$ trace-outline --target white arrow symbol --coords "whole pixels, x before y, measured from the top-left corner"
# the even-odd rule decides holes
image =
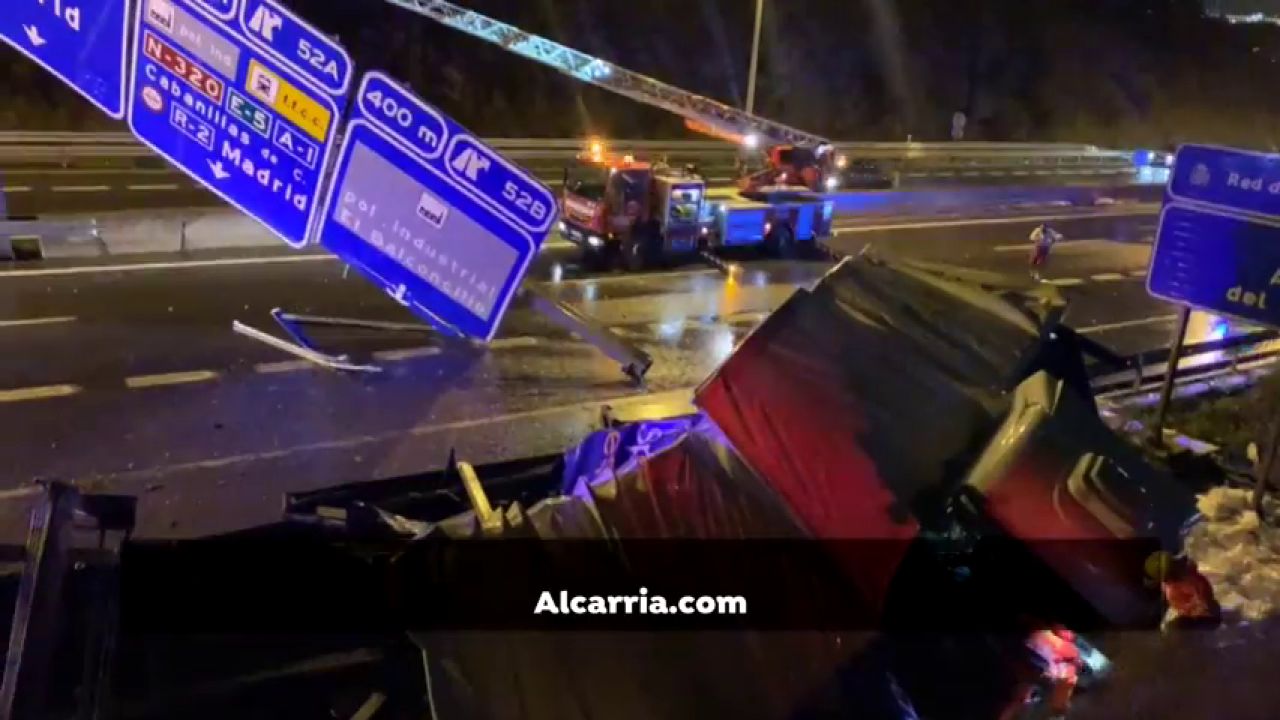
[[[224,180],[231,175],[225,170],[221,161],[215,162],[211,160],[207,160],[210,168],[217,180]]]
[[[23,28],[30,43],[35,47],[40,47],[46,44],[47,41],[42,37],[40,35],[38,27],[31,25],[25,25]]]
[[[389,288],[386,291],[390,296],[400,304],[408,307],[409,303],[406,298],[407,292],[407,288],[405,284],[401,284],[393,290]]]

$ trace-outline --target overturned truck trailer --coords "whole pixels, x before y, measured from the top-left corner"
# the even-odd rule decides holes
[[[928,717],[996,717],[1028,676],[1019,651],[1029,623],[1065,621],[1080,629],[1150,625],[1158,615],[1159,599],[1142,581],[1142,559],[1154,548],[1175,544],[1179,527],[1195,512],[1191,496],[1106,429],[1096,415],[1075,335],[1057,324],[1063,305],[1051,289],[1028,290],[946,277],[928,268],[862,258],[842,263],[812,289],[800,291],[753,333],[696,393],[696,416],[602,430],[566,455],[562,495],[526,508],[514,504],[484,519],[468,514],[433,526],[396,560],[402,575],[441,573],[443,548],[476,546],[458,539],[505,538],[523,567],[497,566],[481,580],[441,579],[453,598],[424,599],[445,614],[471,613],[476,621],[513,603],[530,614],[485,632],[418,632],[439,718],[699,718],[728,712],[737,717],[908,717],[916,710]],[[543,591],[636,593],[638,588],[671,596],[696,593],[743,597],[750,606],[746,616],[672,617],[532,615]]]

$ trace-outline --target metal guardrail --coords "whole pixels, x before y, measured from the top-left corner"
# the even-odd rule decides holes
[[[1119,170],[1133,168],[1133,153],[1072,144],[967,142],[935,143],[875,142],[841,142],[836,145],[845,155],[883,161],[902,166],[931,167],[1101,167]],[[68,164],[85,160],[128,160],[153,156],[152,152],[125,133],[73,133],[19,132],[0,134],[0,161]],[[737,147],[720,141],[680,140],[632,140],[615,142],[616,149],[625,152],[663,154],[731,163],[737,152]],[[490,138],[486,141],[516,160],[565,160],[582,149],[582,139]]]
[[[23,260],[35,260],[43,258],[43,241],[48,240],[63,240],[84,239],[95,240],[99,238],[99,228],[96,219],[55,221],[32,218],[0,219],[0,261]]]

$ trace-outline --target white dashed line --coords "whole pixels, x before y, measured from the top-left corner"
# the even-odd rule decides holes
[[[0,403],[29,401],[70,396],[78,393],[83,389],[75,385],[62,384],[64,385],[41,386],[7,390],[0,390]]]
[[[493,350],[511,349],[532,347],[540,344],[541,339],[536,337],[529,337],[502,338],[491,341],[483,346]]]
[[[1102,273],[1091,276],[1092,281],[1103,282],[1121,281],[1125,279],[1124,275],[1120,273]]]
[[[5,186],[0,188],[0,192],[9,193],[24,193],[31,192],[33,188],[26,186]]]
[[[1017,244],[996,246],[992,249],[997,252],[1019,252],[1034,249],[1036,245],[1029,243],[1025,243],[1023,244]]]
[[[1071,287],[1081,285],[1085,283],[1084,279],[1072,278],[1058,278],[1044,281],[1048,284],[1060,287]]]
[[[314,363],[304,360],[288,360],[282,361],[263,363],[255,365],[255,372],[262,374],[276,374],[301,371],[315,367]]]
[[[1148,274],[1146,269],[1132,270],[1128,274],[1129,277],[1138,278],[1144,277]]]
[[[131,389],[139,389],[153,387],[204,382],[214,380],[219,377],[218,373],[206,370],[192,371],[130,377],[125,380],[126,386]]]
[[[428,357],[440,355],[443,352],[441,348],[428,346],[412,348],[380,351],[373,353],[374,358],[381,361],[391,362],[400,361],[423,357]]]
[[[180,189],[179,184],[157,184],[147,185],[131,185],[127,186],[127,190],[134,191],[176,191]]]
[[[85,193],[106,192],[112,189],[108,186],[102,185],[96,185],[94,186],[54,186],[50,189],[56,193]]]
[[[54,324],[59,324],[73,322],[78,319],[74,316],[58,316],[54,317],[50,317],[23,319],[5,320],[0,320],[0,328],[32,326]]]
[[[326,261],[337,260],[333,255],[290,255],[286,256],[249,258],[230,258],[173,262],[161,262],[103,265],[94,265],[58,268],[48,268],[29,270],[10,270],[0,271],[0,277],[39,277],[153,270],[184,269],[207,267]]]

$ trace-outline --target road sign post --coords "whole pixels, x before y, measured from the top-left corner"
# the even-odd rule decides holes
[[[1179,329],[1173,345],[1154,429],[1153,441],[1160,443],[1190,309],[1196,308],[1280,328],[1280,243],[1280,156],[1201,145],[1186,145],[1178,150],[1166,195],[1148,274],[1148,292],[1153,296],[1181,306]]]
[[[264,224],[293,248],[304,247],[320,211],[322,184],[345,107],[353,65],[343,48],[272,0],[139,0],[134,22],[133,64],[127,114],[130,128],[140,140],[212,192]]]
[[[113,119],[123,119],[125,111],[128,21],[126,0],[6,0],[0,10],[0,39],[60,79]]]
[[[318,230],[319,241],[400,304],[443,333],[483,341],[491,341],[557,216],[557,199],[547,187],[438,110],[419,99],[391,77],[373,71],[362,78]],[[627,343],[553,303],[535,302],[531,305],[561,325],[590,330],[581,335],[613,357],[625,356],[620,362],[632,377],[642,376],[651,362],[640,350],[618,353]]]

